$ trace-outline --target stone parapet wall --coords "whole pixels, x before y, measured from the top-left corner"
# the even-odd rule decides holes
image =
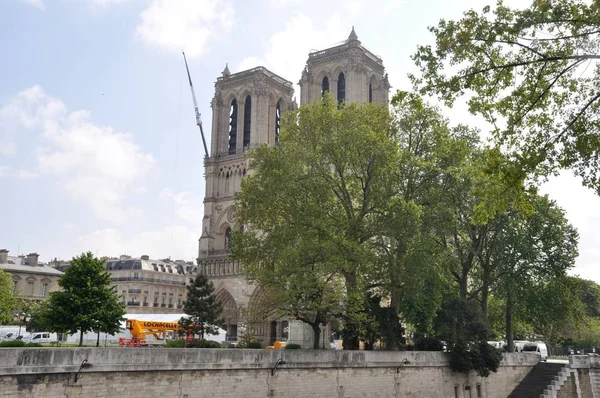
[[[298,350],[180,349],[80,348],[82,349],[51,348],[31,349],[2,349],[0,365],[0,396],[21,397],[146,397],[175,397],[186,398],[212,396],[269,397],[387,397],[454,398],[455,387],[459,390],[461,398],[465,388],[470,388],[472,397],[476,397],[478,387],[483,397],[505,398],[537,362],[537,356],[529,354],[506,354],[498,372],[484,380],[473,373],[468,375],[454,373],[449,369],[446,355],[438,352],[398,352]],[[280,358],[286,362],[273,369]],[[85,358],[87,367],[79,367]],[[402,365],[404,358],[409,362]]]

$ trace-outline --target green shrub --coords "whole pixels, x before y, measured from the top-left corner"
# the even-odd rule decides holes
[[[25,347],[42,347],[42,345],[43,344],[34,342],[30,342],[25,344]]]
[[[165,347],[168,348],[184,348],[185,346],[185,340],[168,340],[166,343]]]
[[[20,340],[10,340],[8,341],[4,341],[0,342],[0,347],[24,347],[26,343]]]
[[[444,343],[440,339],[433,337],[423,337],[418,338],[415,344],[416,351],[443,351],[444,347]]]
[[[285,349],[301,349],[301,345],[293,343],[289,344],[288,343],[285,347]]]
[[[255,335],[250,333],[245,333],[238,342],[237,347],[238,348],[262,348],[261,344],[257,339]]]
[[[220,343],[218,342],[202,339],[193,339],[186,343],[185,346],[187,348],[222,348]]]

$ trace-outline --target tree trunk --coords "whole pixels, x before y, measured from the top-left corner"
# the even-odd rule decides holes
[[[506,329],[507,351],[510,352],[514,352],[513,326],[512,321],[513,301],[510,286],[507,290],[506,305]]]
[[[80,334],[79,347],[82,347],[83,345],[83,330],[80,330]]]
[[[470,253],[465,260],[461,262],[460,288],[460,297],[466,300],[468,293],[468,280],[469,272],[473,265],[474,258],[474,254]]]
[[[100,337],[100,331],[98,331],[97,334],[97,338],[96,347],[99,347]]]
[[[320,348],[320,344],[321,330],[319,326],[321,322],[316,322],[312,324],[311,325],[313,332],[313,349],[318,349]]]
[[[347,302],[345,322],[343,337],[343,350],[359,350],[359,343],[358,334],[359,326],[355,320],[351,318],[350,313],[355,309],[351,308],[355,305],[354,300],[354,294],[357,288],[357,278],[355,273],[351,272],[346,272],[345,275]]]
[[[490,273],[488,267],[484,267],[483,272],[482,279],[481,302],[481,310],[483,315],[487,320],[488,314],[489,289],[489,282]]]

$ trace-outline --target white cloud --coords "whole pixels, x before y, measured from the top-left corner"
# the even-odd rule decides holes
[[[157,47],[176,52],[185,51],[187,56],[194,57],[207,53],[211,41],[230,32],[234,21],[234,10],[229,0],[154,0],[149,7],[140,14],[141,21],[136,30],[139,38],[148,45]]]
[[[270,2],[271,6],[278,8],[282,8],[287,7],[293,4],[297,4],[293,2],[295,1],[293,0],[271,0]]]
[[[103,7],[107,7],[113,5],[130,2],[134,0],[90,0],[91,2],[94,6]]]
[[[44,8],[44,4],[43,0],[20,0],[23,2],[38,8],[42,9]]]
[[[235,72],[254,67],[261,64],[281,76],[298,76],[299,72],[303,70],[308,54],[311,50],[326,48],[331,45],[345,39],[350,34],[348,27],[342,27],[340,14],[335,13],[325,23],[323,28],[315,26],[310,18],[302,13],[298,13],[287,23],[285,30],[275,33],[270,39],[263,58],[252,56],[243,59]],[[295,95],[299,97],[299,90],[294,80],[295,88]]]
[[[0,109],[0,156],[11,156],[17,153],[17,148],[15,140],[18,134],[27,131],[38,125],[40,120],[47,117],[52,118],[52,113],[59,113],[63,112],[62,103],[55,101],[47,101],[42,89],[38,86],[34,86],[21,92]]]
[[[38,170],[35,172],[22,170],[16,175],[20,178],[31,178],[37,173],[61,179],[65,190],[75,200],[88,204],[99,218],[114,223],[125,222],[140,214],[140,210],[125,205],[125,199],[148,172],[156,167],[153,156],[142,151],[129,134],[114,131],[111,127],[98,125],[92,121],[88,112],[84,111],[69,112],[64,103],[58,99],[46,95],[41,87],[34,86],[19,93],[0,110],[0,128],[9,132],[13,129],[40,134],[39,139],[42,144],[36,153]]]
[[[20,179],[28,179],[37,178],[38,176],[38,174],[34,172],[26,170],[19,170],[17,174],[17,177]]]
[[[128,254],[132,256],[148,255],[152,258],[164,258],[169,256],[173,259],[193,260],[191,256],[195,256],[198,249],[197,244],[199,235],[197,231],[180,225],[171,225],[137,233],[132,236],[124,234],[119,230],[111,228],[99,229],[91,232],[77,239],[77,244],[79,251],[92,251],[98,256],[117,256],[123,254]]]
[[[161,192],[161,196],[173,201],[174,209],[175,213],[180,219],[188,222],[193,225],[202,225],[203,211],[201,204],[203,203],[201,198],[197,197],[190,192],[184,191],[177,193],[175,193],[165,189]]]

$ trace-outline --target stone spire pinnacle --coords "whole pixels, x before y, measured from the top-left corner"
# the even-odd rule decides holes
[[[226,65],[222,73],[222,76],[225,77],[231,75],[230,71],[228,67],[228,63],[226,63]]]
[[[357,34],[355,33],[354,26],[352,26],[352,29],[350,34],[348,38],[348,41],[353,41],[358,40]]]

